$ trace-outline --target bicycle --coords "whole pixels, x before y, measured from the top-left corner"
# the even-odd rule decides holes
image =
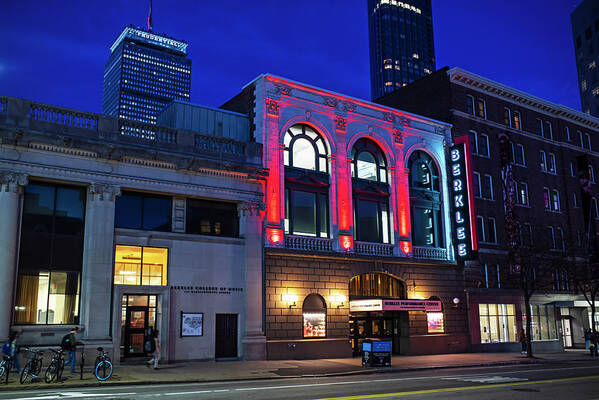
[[[19,380],[21,384],[24,384],[29,376],[30,374],[32,381],[37,378],[41,370],[42,366],[42,362],[41,355],[44,353],[41,351],[37,351],[30,348],[24,349],[32,354],[31,355],[27,363],[22,370],[20,376]]]
[[[0,380],[4,375],[6,383],[8,383],[8,379],[10,372],[11,369],[14,363],[14,355],[4,354],[3,359],[0,363]]]
[[[98,355],[96,358],[94,374],[98,381],[105,381],[109,379],[112,375],[113,371],[113,366],[107,352],[104,351],[102,347],[97,347]]]
[[[45,375],[45,383],[51,383],[55,379],[60,381],[64,368],[64,364],[65,362],[63,356],[64,354],[62,350],[58,350],[50,349],[54,354],[51,361],[46,370]]]

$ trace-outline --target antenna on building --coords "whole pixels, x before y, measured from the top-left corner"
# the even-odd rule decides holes
[[[147,19],[147,22],[148,30],[151,31],[153,30],[152,15],[152,0],[150,0],[149,5],[149,11]]]

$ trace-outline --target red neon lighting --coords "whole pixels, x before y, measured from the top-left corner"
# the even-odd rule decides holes
[[[351,236],[345,235],[339,235],[339,242],[342,248],[346,250],[350,250],[353,246],[353,239]]]
[[[472,172],[472,162],[471,164],[472,157],[470,140],[468,135],[464,135],[453,140],[455,144],[464,144],[465,154],[465,159],[467,182],[468,186],[469,208],[470,225],[472,246],[472,250],[475,251],[478,249],[478,242],[476,228],[476,218],[475,203],[473,183]]]
[[[280,224],[281,220],[281,216],[280,212],[281,208],[280,183],[280,148],[278,140],[270,140],[266,148],[265,167],[268,168],[269,172],[266,188],[267,222],[274,224]],[[278,138],[278,117],[268,116],[266,126],[266,132],[267,138]]]
[[[401,250],[402,250],[404,254],[408,255],[412,250],[412,245],[410,241],[401,241],[400,244]]]
[[[283,234],[282,229],[272,228],[267,228],[267,237],[270,242],[274,244],[279,244],[282,242],[283,238]]]

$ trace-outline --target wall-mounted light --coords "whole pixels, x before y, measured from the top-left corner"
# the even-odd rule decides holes
[[[454,298],[453,299],[454,307],[456,307],[457,308],[460,302],[460,299],[456,297]]]
[[[400,244],[401,249],[405,255],[409,255],[410,252],[411,254],[412,249],[411,242],[407,241],[401,241]]]
[[[332,305],[336,305],[337,308],[343,307],[345,302],[346,302],[346,296],[342,294],[339,294],[331,296],[330,300],[332,304]]]
[[[270,242],[275,245],[281,245],[283,240],[283,233],[281,229],[271,228],[267,228],[267,237]]]
[[[298,300],[298,296],[293,294],[283,294],[282,297],[282,301],[287,304],[289,308],[296,307],[296,304]]]
[[[349,251],[352,249],[353,245],[353,237],[346,235],[339,235],[339,241],[340,245],[345,251]]]

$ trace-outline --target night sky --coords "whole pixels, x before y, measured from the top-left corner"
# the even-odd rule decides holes
[[[243,86],[262,73],[270,73],[359,98],[370,99],[366,0],[225,0],[213,1],[191,0],[153,0],[154,31],[187,41],[189,56],[192,60],[191,102],[216,107],[239,92]],[[57,1],[3,0],[0,12],[0,94],[88,111],[101,112],[103,72],[110,46],[124,27],[130,24],[145,26],[148,10],[148,0],[93,0]],[[459,67],[536,96],[580,110],[580,106],[569,14],[581,0],[433,0],[433,13],[437,67]]]

